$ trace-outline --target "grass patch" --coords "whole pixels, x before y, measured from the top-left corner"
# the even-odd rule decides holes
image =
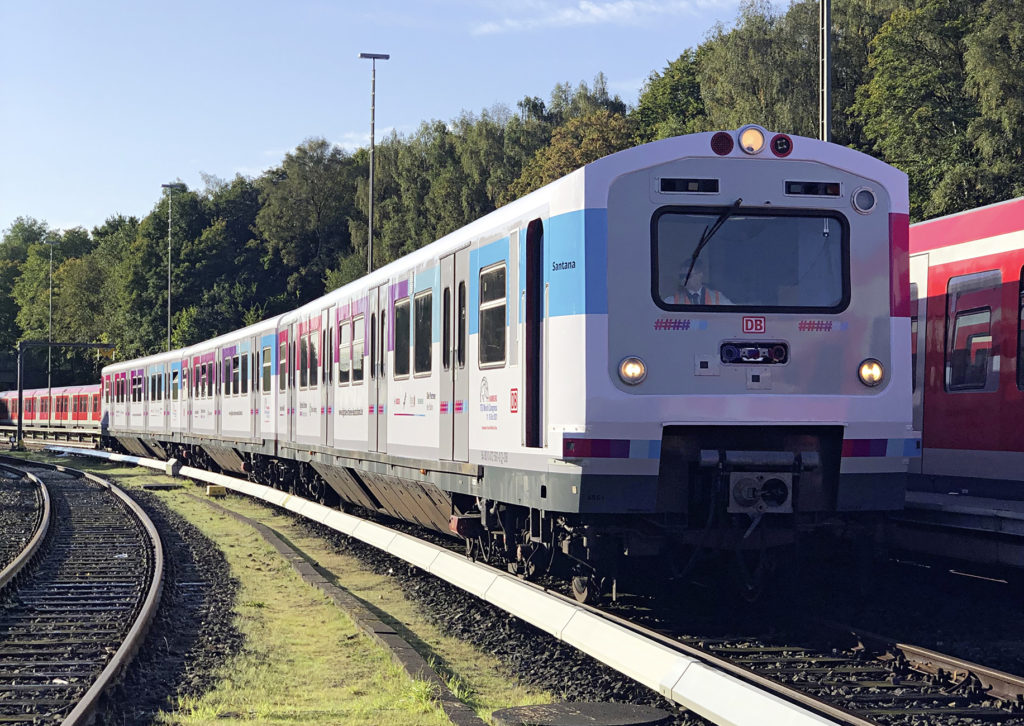
[[[148,469],[79,458],[41,456],[36,452],[31,456],[112,477],[125,488],[155,482],[186,483],[186,489],[152,492],[218,544],[241,584],[235,610],[236,624],[246,637],[246,648],[217,674],[214,688],[200,699],[182,699],[171,712],[160,715],[159,723],[198,724],[264,723],[313,724],[448,724],[430,684],[412,680],[390,660],[390,655],[356,630],[348,617],[316,589],[306,584],[255,530],[186,495],[202,495],[203,489]],[[417,610],[391,578],[365,570],[356,558],[333,552],[325,541],[309,535],[285,516],[251,499],[230,494],[217,503],[269,525],[335,577],[337,583],[368,604],[430,662],[455,695],[487,722],[495,709],[553,701],[556,696],[518,684],[495,657],[457,639],[444,635]]]

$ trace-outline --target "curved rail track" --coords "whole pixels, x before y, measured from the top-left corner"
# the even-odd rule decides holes
[[[163,569],[163,551],[157,531],[143,511],[119,489],[91,475],[61,467],[3,458],[6,470],[19,470],[48,493],[52,514],[46,535],[34,552],[20,559],[19,569],[0,590],[0,723],[75,724],[87,722],[103,693],[137,650],[159,604]]]

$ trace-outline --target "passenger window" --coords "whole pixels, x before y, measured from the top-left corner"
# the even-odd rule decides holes
[[[443,368],[445,371],[450,370],[451,366],[451,288],[445,287],[443,293],[442,328],[442,358]]]
[[[241,356],[237,355],[233,358],[231,385],[232,387],[231,394],[235,396],[239,395],[241,390]]]
[[[377,338],[376,325],[376,318],[375,314],[371,314],[370,325],[370,366],[371,380],[377,377],[377,347],[376,342]]]
[[[171,398],[176,401],[179,400],[179,392],[180,370],[174,370],[171,374]]]
[[[288,355],[287,342],[281,342],[279,346],[279,361],[278,366],[279,388],[280,391],[285,391],[287,383],[287,367]]]
[[[350,379],[351,361],[351,345],[352,341],[351,336],[352,330],[350,322],[346,321],[341,324],[338,335],[339,339],[338,380],[339,385],[344,385],[348,383]]]
[[[298,364],[299,372],[299,389],[306,389],[308,386],[308,335],[302,335],[299,340],[299,360]]]
[[[316,389],[318,385],[318,342],[319,332],[312,331],[307,335],[308,357],[308,384],[310,389]]]
[[[271,348],[265,345],[262,349],[261,369],[262,373],[262,393],[268,393],[271,391],[272,381],[272,365]]]
[[[992,335],[993,309],[998,310],[998,298],[1001,279],[999,271],[993,270],[950,278],[947,290],[945,385],[947,391],[995,391],[998,386],[998,366],[995,359],[998,349],[994,344]]]
[[[395,302],[395,334],[394,357],[394,374],[396,378],[407,376],[409,372],[410,350],[410,307],[409,298]]]
[[[364,342],[365,328],[363,316],[357,316],[352,323],[352,382],[359,383],[363,381],[364,375],[363,369],[364,351]]]
[[[248,394],[249,372],[249,353],[240,356],[241,370],[240,378],[241,380],[241,394]]]
[[[467,327],[467,301],[466,284],[463,280],[459,285],[458,289],[457,312],[458,317],[457,322],[457,341],[456,360],[457,366],[461,369],[465,367],[466,360],[465,356]]]
[[[414,299],[415,311],[414,371],[417,375],[431,372],[432,362],[432,291],[428,290],[417,295]]]
[[[912,374],[912,390],[916,392],[917,388],[918,336],[919,305],[918,288],[917,283],[910,283],[911,310],[911,342],[912,364],[911,372]]]
[[[481,367],[504,366],[505,356],[506,322],[506,268],[504,262],[480,272],[479,343],[479,362]]]

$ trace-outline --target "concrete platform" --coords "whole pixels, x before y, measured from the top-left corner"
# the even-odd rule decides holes
[[[656,726],[667,723],[672,715],[663,710],[648,706],[629,704],[598,702],[579,702],[548,704],[516,707],[498,710],[492,713],[492,718],[497,726]]]
[[[905,511],[889,515],[889,548],[933,556],[967,561],[993,567],[1005,567],[1024,570],[1024,501],[998,499],[952,493],[908,491]]]

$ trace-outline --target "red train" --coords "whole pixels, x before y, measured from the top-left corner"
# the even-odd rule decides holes
[[[1024,274],[1024,197],[913,225],[910,231],[914,425],[922,434],[919,487],[1012,499],[1024,498],[1015,482],[1024,480],[1024,428],[1018,418],[1024,410]]]
[[[101,388],[99,384],[90,385],[23,390],[24,418],[23,427],[39,426],[99,429],[102,415]],[[0,395],[0,425],[7,426],[17,425],[17,391],[2,391]]]

